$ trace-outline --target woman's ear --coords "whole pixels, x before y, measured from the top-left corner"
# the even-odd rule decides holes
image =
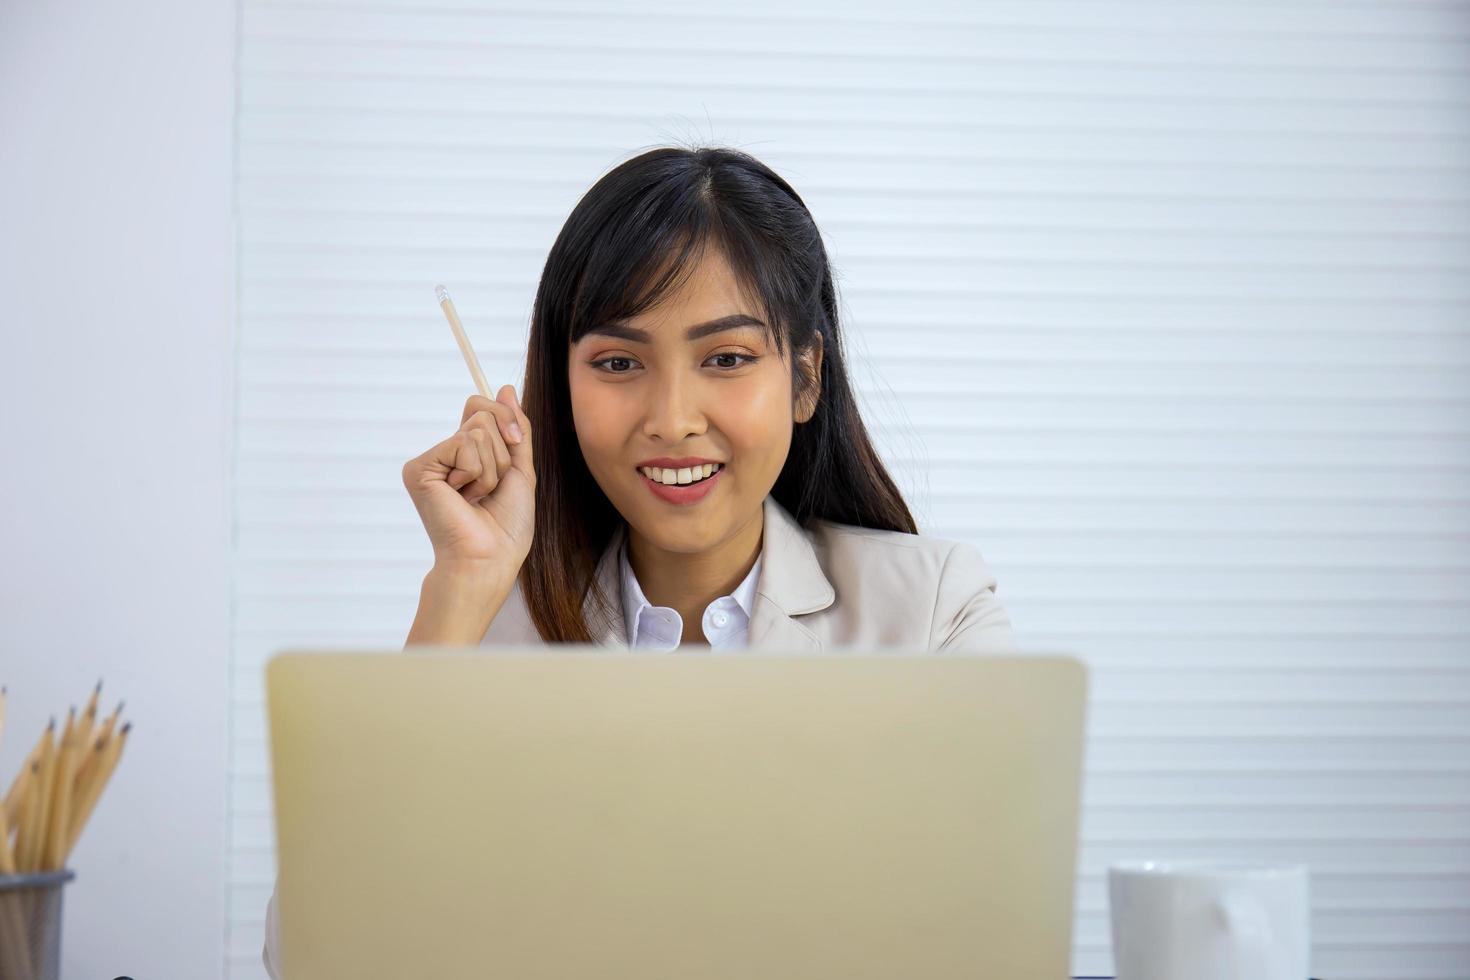
[[[794,421],[799,424],[808,421],[815,413],[821,393],[821,365],[823,353],[823,339],[820,332],[816,331],[809,346],[803,350],[798,359],[798,379],[800,386],[794,412]]]

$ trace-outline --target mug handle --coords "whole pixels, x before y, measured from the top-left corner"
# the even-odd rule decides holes
[[[1262,907],[1251,895],[1228,888],[1213,904],[1213,909],[1231,938],[1230,948],[1233,964],[1233,976],[1238,980],[1264,980],[1270,976],[1270,925]]]

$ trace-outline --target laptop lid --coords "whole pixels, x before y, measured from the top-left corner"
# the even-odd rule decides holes
[[[754,650],[699,656],[567,648],[416,648],[411,651],[282,650],[266,666],[277,846],[281,956],[285,977],[716,978],[1055,978],[1069,975],[1087,674],[1083,663],[1064,654],[997,657],[847,650],[797,656]]]

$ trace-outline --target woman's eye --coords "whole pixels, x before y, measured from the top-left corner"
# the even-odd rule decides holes
[[[596,367],[609,373],[630,373],[626,370],[615,370],[601,366],[608,365],[616,363],[621,363],[626,364],[635,363],[632,358],[618,357],[610,357],[590,362],[592,366]]]
[[[732,352],[726,352],[710,356],[709,362],[723,361],[715,366],[726,372],[735,370],[749,363],[753,364],[759,360],[758,356]],[[631,368],[618,367],[614,365],[637,365],[636,359],[624,357],[609,357],[589,362],[594,367],[605,372],[614,374],[631,373]]]
[[[745,363],[755,363],[759,357],[733,352],[726,352],[713,355],[710,360],[717,360],[727,358],[739,359],[734,363],[730,363],[719,365],[723,370],[732,370],[741,367]]]

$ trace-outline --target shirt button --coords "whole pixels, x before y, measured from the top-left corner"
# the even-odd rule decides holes
[[[714,625],[718,627],[723,627],[727,624],[729,617],[727,613],[721,611],[715,613],[713,616]]]

